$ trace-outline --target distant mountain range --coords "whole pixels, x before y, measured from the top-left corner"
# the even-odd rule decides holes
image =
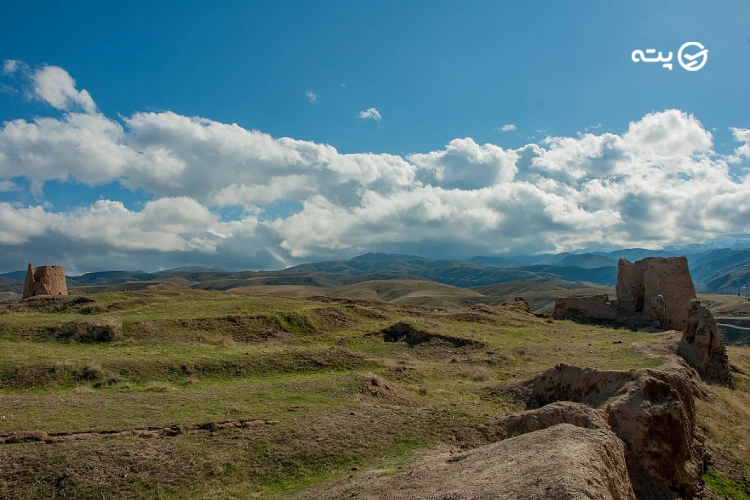
[[[618,258],[625,258],[632,261],[649,256],[669,257],[682,254],[671,250],[654,251],[643,249],[629,249],[609,252],[597,252],[578,254],[567,253],[511,256],[479,256],[466,260],[438,260],[409,255],[370,253],[347,260],[329,261],[304,264],[278,271],[228,271],[215,267],[183,267],[151,273],[142,271],[103,271],[68,277],[68,288],[115,287],[119,289],[140,289],[154,287],[187,287],[203,289],[226,290],[241,287],[297,285],[329,288],[353,284],[371,280],[420,279],[465,288],[541,279],[549,279],[603,286],[613,286],[616,282]],[[750,249],[716,249],[692,248],[693,253],[686,252],[693,278],[700,293],[734,294],[744,292],[750,285]],[[0,274],[0,291],[22,292],[26,270]]]

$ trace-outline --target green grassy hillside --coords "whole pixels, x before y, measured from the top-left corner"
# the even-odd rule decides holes
[[[340,475],[354,467],[371,467],[408,459],[419,450],[449,439],[457,429],[479,424],[494,415],[520,408],[512,396],[498,390],[504,383],[525,377],[563,361],[615,368],[654,366],[659,362],[630,348],[635,342],[657,342],[653,336],[541,319],[515,308],[437,309],[349,299],[302,299],[240,293],[168,290],[107,293],[66,299],[28,301],[0,308],[0,442],[5,458],[0,471],[0,490],[16,498],[117,498],[239,498],[271,496]],[[424,343],[385,342],[381,330],[401,320],[436,336]]]
[[[31,300],[0,307],[0,448],[4,457],[0,467],[0,490],[7,498],[204,498],[274,498],[365,469],[398,465],[445,444],[458,444],[491,418],[524,407],[505,386],[563,362],[599,368],[624,369],[659,366],[660,360],[643,347],[663,343],[661,336],[539,318],[517,306],[429,308],[372,300],[324,297],[294,298],[245,293],[192,290],[145,290]],[[750,460],[742,450],[750,448],[750,433],[726,431],[716,419],[744,422],[747,378],[738,373],[742,392],[715,390],[715,403],[703,403],[700,424],[714,440],[728,466],[715,470],[717,485],[738,485],[724,470],[745,471]],[[750,371],[750,355],[733,347],[729,357],[741,372]],[[401,321],[406,324],[405,336],[387,337],[382,330]],[[416,281],[411,292],[396,298],[428,292]],[[388,289],[367,287],[389,297]]]

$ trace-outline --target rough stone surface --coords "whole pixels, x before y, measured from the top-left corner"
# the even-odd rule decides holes
[[[666,302],[663,295],[659,294],[652,298],[650,302],[650,309],[649,313],[656,326],[663,329],[667,329],[669,324],[668,312],[666,306]]]
[[[694,396],[699,392],[694,373],[681,359],[671,358],[661,370],[606,371],[559,364],[530,380],[530,405],[546,404],[555,401],[571,401],[602,407],[606,413],[611,430],[627,445],[627,460],[630,477],[644,491],[638,497],[649,498],[649,491],[672,490],[689,497],[701,494],[702,483],[704,447],[695,427],[695,409]]]
[[[617,310],[610,300],[607,294],[587,296],[573,296],[563,297],[556,299],[554,308],[553,317],[560,319],[584,320],[593,319],[600,321],[613,321],[617,320]]]
[[[498,440],[510,438],[551,427],[562,423],[569,424],[588,429],[603,429],[610,430],[606,414],[602,411],[583,404],[567,401],[559,401],[539,408],[509,415],[505,415],[498,417],[485,427],[497,430],[493,434]]]
[[[503,302],[502,306],[528,313],[533,315],[533,312],[527,301],[521,297],[515,297],[514,299]]]
[[[715,318],[709,309],[701,304],[699,300],[693,300],[688,307],[688,317],[686,327],[681,340],[678,345],[677,351],[689,364],[693,366],[704,379],[710,382],[718,383],[733,387],[733,378],[729,365],[725,346]]]
[[[559,364],[532,378],[529,384],[531,389],[528,401],[529,407],[539,407],[559,401],[570,401],[596,407],[602,404],[615,395],[627,383],[632,381],[638,377],[638,373],[634,371],[602,370],[563,364]]]
[[[605,405],[612,429],[627,445],[631,477],[645,475],[688,497],[699,495],[702,490],[702,477],[704,470],[704,448],[695,428],[695,405],[690,392],[681,384],[671,384],[661,377],[645,374],[623,388],[623,393],[613,398]]]
[[[41,295],[68,295],[64,269],[61,265],[51,266],[46,265],[34,268],[29,263],[24,286],[23,299]]]
[[[687,308],[691,300],[697,297],[686,258],[682,256],[666,258],[654,257],[643,259],[634,263],[621,258],[618,262],[618,274],[616,288],[616,300],[611,300],[605,295],[585,297],[565,297],[557,299],[553,316],[560,319],[574,319],[583,321],[608,322],[615,321],[626,326],[656,326],[663,329],[684,329],[687,318]]]
[[[582,499],[586,498],[656,500],[700,497],[704,494],[702,478],[705,468],[704,442],[695,425],[695,397],[707,395],[700,385],[697,373],[679,356],[667,355],[661,368],[624,371],[590,369],[560,364],[520,384],[517,394],[526,397],[530,410],[498,417],[476,429],[485,444],[466,451],[432,455],[402,469],[378,470],[350,476],[348,480],[316,491],[315,498],[414,499],[463,500],[468,499]]]
[[[607,429],[588,429],[564,423],[477,448],[460,454],[445,453],[432,456],[399,470],[381,470],[358,475],[340,484],[315,492],[314,498],[391,499],[395,500],[416,499],[454,500],[497,499],[535,500],[542,499],[588,499],[631,500],[635,498],[628,476],[623,442]]]
[[[688,307],[691,301],[697,298],[692,278],[689,271],[686,256],[667,258],[647,258],[635,263],[645,267],[643,273],[644,295],[644,303],[649,304],[658,295],[662,295],[665,303],[666,315],[666,323],[662,328],[683,330],[686,324]]]

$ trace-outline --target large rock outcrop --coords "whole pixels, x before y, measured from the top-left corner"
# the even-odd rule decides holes
[[[58,265],[52,266],[46,265],[35,268],[29,263],[24,285],[23,299],[41,295],[68,295],[67,286],[63,266]]]
[[[687,321],[685,330],[676,352],[691,364],[705,380],[733,387],[733,380],[724,343],[718,328],[717,322],[711,311],[697,300],[690,302],[687,312]]]
[[[650,257],[633,263],[623,259],[619,260],[615,300],[610,300],[607,295],[562,297],[556,300],[553,314],[554,318],[605,323],[615,323],[627,326],[653,326],[663,329],[684,329],[687,318],[687,309],[691,301],[697,297],[686,258],[682,256],[666,258]]]

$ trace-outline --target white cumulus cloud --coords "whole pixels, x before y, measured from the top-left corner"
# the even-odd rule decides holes
[[[737,148],[734,152],[739,156],[744,156],[750,159],[750,129],[730,128],[735,138],[739,142],[744,142],[744,144]]]
[[[504,132],[514,131],[517,129],[515,124],[506,124],[498,128],[499,131]]]
[[[162,262],[194,262],[241,267],[276,267],[306,259],[349,257],[359,252],[385,250],[402,253],[457,252],[465,254],[574,250],[603,245],[655,248],[669,244],[692,243],[725,234],[750,232],[750,177],[735,175],[750,155],[750,129],[731,128],[738,145],[730,156],[714,151],[713,136],[696,117],[676,109],[653,112],[623,125],[625,133],[596,133],[596,128],[572,137],[550,135],[540,142],[513,149],[467,137],[450,140],[445,146],[406,155],[360,152],[342,154],[332,145],[281,137],[202,117],[190,117],[171,112],[138,112],[122,118],[105,116],[76,89],[75,82],[61,69],[38,93],[49,104],[64,111],[63,116],[8,120],[0,125],[0,190],[7,201],[0,203],[0,250],[8,262],[23,262],[29,253],[48,259],[64,254],[63,261],[79,269],[111,257],[132,269]],[[48,181],[74,182],[94,186],[114,182],[149,195],[142,208],[134,209],[117,199],[82,202],[56,212],[42,199]],[[374,107],[359,114],[362,119],[382,120],[379,112]],[[37,200],[31,206],[23,186],[30,184]],[[42,247],[58,253],[40,253]]]
[[[366,110],[362,111],[358,115],[360,119],[364,119],[365,120],[369,119],[373,120],[378,123],[381,123],[382,119],[381,113],[377,109],[373,107]]]
[[[32,97],[42,101],[59,110],[70,110],[81,109],[88,113],[96,112],[96,105],[87,90],[76,90],[76,81],[63,69],[56,66],[44,66],[30,73],[30,78],[33,86]]]

